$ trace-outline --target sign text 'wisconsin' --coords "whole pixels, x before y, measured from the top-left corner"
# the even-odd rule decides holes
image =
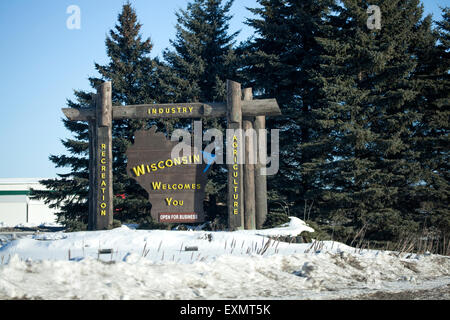
[[[207,180],[207,175],[204,171],[206,166],[202,160],[202,154],[190,146],[184,145],[177,157],[171,157],[172,149],[181,143],[167,140],[164,134],[156,131],[156,126],[149,130],[135,132],[135,143],[127,151],[128,160],[127,167],[128,175],[137,181],[149,194],[149,200],[152,205],[151,214],[156,221],[170,223],[192,223],[204,221],[203,201],[205,196],[205,187]]]

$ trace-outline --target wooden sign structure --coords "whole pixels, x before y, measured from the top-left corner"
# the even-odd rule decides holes
[[[237,130],[228,143],[227,148],[233,148],[233,159],[228,164],[228,213],[230,230],[261,228],[266,218],[267,212],[267,185],[266,176],[261,175],[261,167],[265,166],[266,144],[266,136],[257,130],[265,128],[265,117],[270,116],[280,116],[281,112],[275,99],[263,99],[253,100],[251,89],[241,90],[241,84],[227,79],[227,103],[185,103],[118,106],[112,106],[112,87],[111,82],[106,82],[99,86],[93,100],[93,107],[80,109],[70,108],[61,109],[70,121],[87,121],[89,125],[89,209],[88,230],[100,230],[111,229],[113,221],[112,121],[116,119],[208,118],[226,117],[228,122],[228,129]],[[241,130],[250,128],[256,129],[258,142],[250,137],[246,136],[244,141]],[[260,151],[255,165],[249,163],[250,157],[256,155],[250,150],[255,150],[256,146],[265,148]],[[262,154],[263,159],[259,158]]]

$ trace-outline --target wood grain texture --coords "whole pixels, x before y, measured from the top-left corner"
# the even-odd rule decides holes
[[[254,151],[255,142],[253,135],[249,135],[245,134],[244,143],[245,141],[244,156],[245,165],[243,166],[244,172],[244,213],[245,211],[244,219],[245,229],[250,230],[256,229],[255,204],[255,166],[252,160],[253,160],[256,155]],[[245,133],[253,129],[253,117],[243,117],[243,129]],[[253,99],[252,88],[247,88],[243,90],[244,101],[249,101]]]
[[[96,116],[98,123],[98,127],[106,127],[111,126],[112,122],[112,86],[111,82],[105,82],[97,87],[97,101]]]
[[[266,166],[267,154],[267,136],[258,130],[262,129],[266,129],[266,121],[265,116],[256,116],[254,122],[254,129],[256,130],[258,139],[258,158],[257,162],[255,166],[255,201],[256,223],[256,229],[262,229],[265,221],[266,221],[268,209],[267,204],[267,177],[261,174],[261,168]]]
[[[92,202],[94,219],[93,218],[94,230],[104,230],[111,229],[113,224],[113,176],[112,165],[113,161],[112,154],[112,94],[110,82],[105,82],[97,88],[96,103],[96,120],[91,122],[95,123],[92,133],[93,137],[92,150],[93,159],[91,164],[94,172],[90,171],[90,186],[95,189]]]
[[[243,174],[243,166],[241,161],[237,160],[232,163],[228,163],[228,214],[229,230],[235,230],[244,229],[244,197]],[[232,129],[237,130],[242,128],[241,89],[240,84],[229,80],[227,80],[227,115],[228,129]],[[237,149],[236,159],[242,159],[242,145],[235,149]],[[234,150],[233,141],[227,141],[227,150]],[[242,144],[242,134],[238,133],[236,138],[237,140],[236,144]]]
[[[124,119],[160,119],[183,118],[218,118],[227,116],[227,107],[226,103],[180,103],[178,104],[164,104],[144,105],[116,106],[112,107],[113,120]],[[260,99],[262,100],[245,101],[241,101],[242,115],[250,117],[261,115],[270,116],[280,116],[281,112],[275,99]],[[80,109],[68,108],[63,108],[62,111],[67,118],[72,121],[87,121],[96,117],[96,113],[95,109],[89,108]],[[187,108],[184,113],[183,108]]]

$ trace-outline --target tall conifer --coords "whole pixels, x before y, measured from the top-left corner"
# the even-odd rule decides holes
[[[172,48],[165,50],[163,55],[165,63],[161,65],[160,86],[166,91],[173,102],[221,102],[226,101],[226,79],[235,79],[236,67],[236,57],[233,47],[238,31],[229,35],[229,21],[232,17],[229,12],[234,0],[194,0],[187,3],[187,8],[176,13],[177,17],[176,34],[175,39],[171,41]],[[208,172],[209,181],[205,189],[208,197],[207,208],[208,218],[212,220],[216,217],[219,208],[216,203],[226,203],[226,167],[214,164]],[[210,128],[226,129],[224,119],[203,120],[203,130]],[[192,120],[178,122],[176,126],[192,130]],[[226,222],[225,211],[219,216],[222,223]]]
[[[300,146],[314,139],[314,128],[312,124],[312,111],[318,108],[319,85],[316,78],[321,63],[320,59],[322,48],[315,38],[326,37],[330,32],[330,26],[327,15],[333,0],[307,0],[303,1],[285,0],[258,0],[260,7],[251,9],[256,18],[247,19],[247,24],[255,29],[255,35],[246,43],[239,48],[243,66],[240,71],[240,75],[247,86],[253,87],[256,95],[263,98],[276,97],[284,117],[273,119],[268,119],[267,127],[273,129],[280,129],[280,170],[278,174],[268,179],[268,188],[271,192],[271,199],[278,203],[282,199],[290,208],[290,214],[302,215],[305,207],[309,208],[312,204],[312,196],[308,194],[315,182],[301,172],[302,164],[309,161],[313,155],[301,150]]]
[[[163,98],[157,84],[157,64],[149,57],[152,47],[150,39],[143,40],[140,34],[141,25],[138,21],[135,10],[127,2],[118,16],[118,22],[105,41],[107,52],[110,62],[106,65],[95,64],[95,68],[101,76],[89,78],[92,88],[105,81],[111,81],[113,90],[112,95],[113,105],[124,105],[160,102]],[[70,155],[53,155],[49,158],[58,167],[70,167],[70,174],[59,174],[59,178],[41,181],[49,190],[45,192],[35,191],[35,196],[49,202],[52,207],[59,208],[58,219],[71,226],[76,222],[86,224],[88,217],[88,127],[86,123],[74,122],[63,119],[65,127],[73,133],[74,137],[61,141],[67,149]],[[113,189],[116,196],[114,200],[115,211],[113,218],[124,221],[128,220],[139,222],[146,219],[149,215],[149,206],[147,196],[144,190],[126,175],[126,149],[133,141],[134,131],[145,126],[146,121],[128,120],[113,121],[113,166],[114,182]],[[75,91],[76,101],[68,100],[68,107],[75,108],[86,108],[90,106],[91,93],[82,91]]]
[[[311,162],[304,164],[304,170],[319,181],[317,202],[321,213],[341,226],[347,226],[354,232],[363,228],[367,238],[381,240],[396,239],[402,232],[418,231],[418,224],[412,204],[416,186],[421,183],[422,169],[416,158],[418,153],[414,148],[413,132],[422,115],[414,102],[420,94],[420,87],[415,78],[415,73],[420,64],[415,43],[423,41],[428,34],[422,17],[423,9],[418,0],[369,1],[345,0],[333,10],[336,14],[332,19],[336,25],[333,38],[318,39],[326,52],[322,55],[321,77],[317,79],[321,84],[320,108],[313,110],[317,135],[315,141],[303,146],[304,151],[315,155]],[[372,29],[367,26],[369,5],[377,5],[381,10],[381,29]]]
[[[418,83],[421,89],[421,94],[417,97],[415,104],[420,110],[421,117],[419,122],[414,125],[414,148],[417,152],[417,158],[422,168],[421,183],[416,186],[415,190],[414,209],[420,216],[420,220],[425,230],[432,230],[448,237],[450,233],[450,211],[448,206],[450,194],[450,161],[449,156],[450,142],[449,138],[450,129],[449,125],[450,119],[450,79],[449,75],[450,63],[450,8],[443,8],[443,18],[437,22],[437,29],[433,32],[429,32],[432,23],[431,18],[427,19],[426,41],[417,42],[417,56],[421,63],[415,74]]]

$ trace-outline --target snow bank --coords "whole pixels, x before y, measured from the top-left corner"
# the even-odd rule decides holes
[[[297,218],[293,217],[290,222],[283,227],[264,230],[246,230],[231,232],[185,231],[150,230],[137,230],[130,226],[125,226],[107,231],[83,232],[66,233],[62,232],[44,233],[13,241],[0,249],[0,257],[16,254],[23,259],[44,260],[42,259],[60,260],[75,259],[80,260],[88,257],[115,260],[122,260],[131,253],[141,254],[145,253],[147,259],[155,263],[172,258],[173,262],[190,263],[195,259],[191,255],[185,252],[185,247],[198,247],[196,255],[200,254],[199,259],[212,260],[220,255],[227,254],[246,256],[263,252],[266,256],[280,252],[289,253],[303,252],[309,245],[290,245],[286,243],[271,240],[266,236],[289,235],[296,235],[314,230]],[[114,252],[109,256],[99,256],[98,251],[109,248]]]
[[[0,228],[57,228],[55,227],[59,228],[63,227],[63,225],[55,222],[50,222],[32,223],[30,222],[26,223],[22,223],[14,225],[8,224],[10,225],[3,223],[5,222],[0,222]]]
[[[299,235],[304,232],[314,232],[314,229],[306,225],[304,221],[298,218],[294,217],[290,217],[290,222],[284,224],[279,227],[270,229],[256,230],[246,230],[238,231],[247,234],[251,234],[269,236],[295,236]]]
[[[43,233],[12,241],[0,249],[0,299],[20,297],[42,299],[326,299],[348,297],[378,291],[397,291],[435,287],[450,284],[450,258],[434,255],[399,255],[395,253],[370,250],[358,250],[340,243],[328,241],[320,243],[291,244],[271,239],[267,236],[294,235],[314,231],[298,218],[293,218],[284,226],[268,230],[225,232],[145,230],[135,230],[131,225],[107,231],[64,233]],[[190,247],[193,251],[186,251],[186,247]]]
[[[412,259],[399,259],[395,256],[384,253],[369,257],[356,254],[334,254],[326,252],[317,254],[278,255],[267,258],[259,256],[243,257],[224,255],[211,262],[197,262],[190,264],[179,264],[172,262],[155,264],[137,255],[131,256],[125,261],[107,263],[91,258],[86,258],[79,262],[67,261],[50,261],[34,262],[21,260],[18,256],[12,257],[8,265],[0,267],[0,299],[19,297],[43,299],[325,299],[349,297],[364,293],[380,290],[393,292],[410,289],[429,288],[435,286],[450,284],[450,264],[449,259],[437,256],[423,256]]]

